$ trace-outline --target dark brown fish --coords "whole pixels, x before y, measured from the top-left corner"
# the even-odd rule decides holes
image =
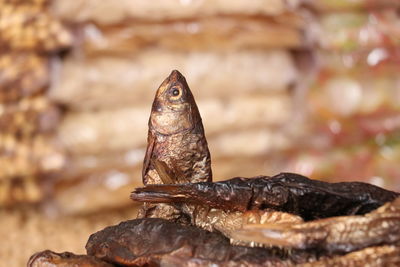
[[[176,185],[149,185],[142,188],[138,188],[131,194],[131,198],[136,201],[145,201],[155,203],[186,203],[229,211],[242,211],[271,209],[301,216],[305,220],[311,220],[335,216],[365,214],[400,196],[400,194],[365,183],[355,182],[329,183],[310,179],[300,175],[291,173],[282,173],[272,177],[262,176],[251,178],[235,178],[220,182],[206,182]]]
[[[105,262],[92,256],[82,255],[76,255],[69,252],[58,253],[48,250],[46,250],[35,254],[31,256],[28,262],[27,267],[78,267],[76,266],[85,267],[113,267],[114,265]]]
[[[218,233],[213,233],[191,226],[183,226],[164,219],[152,218],[147,218],[127,221],[107,228],[91,235],[86,246],[87,254],[120,266],[141,266],[145,265],[158,266],[291,266],[295,262],[306,262],[314,257],[300,251],[297,255],[295,251],[289,254],[285,251],[278,249],[256,248],[240,246],[234,246],[229,243],[229,239]]]
[[[247,225],[243,229],[233,233],[237,239],[257,242],[272,245],[281,246],[289,248],[304,249],[319,251],[323,251],[329,254],[347,253],[368,247],[383,245],[400,245],[400,197],[394,201],[387,203],[378,209],[364,215],[352,216],[344,216],[328,218],[297,224],[289,224]]]
[[[193,96],[185,79],[176,69],[162,83],[157,91],[153,104],[149,121],[148,144],[142,172],[143,184],[184,183],[212,181],[211,161],[207,143],[205,136],[201,118]],[[165,205],[154,206],[145,204],[139,216],[142,217],[161,217],[171,219],[179,217],[179,211]]]

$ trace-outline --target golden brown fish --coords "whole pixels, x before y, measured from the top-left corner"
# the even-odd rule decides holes
[[[142,176],[144,184],[181,183],[185,183],[204,182],[212,180],[211,161],[207,143],[205,136],[201,118],[193,96],[185,79],[176,69],[162,83],[157,91],[153,104],[149,121],[148,144],[143,166]],[[169,219],[175,219],[179,216],[180,212],[171,206],[165,204],[149,205],[145,203],[143,208],[139,214],[139,217],[159,217]]]

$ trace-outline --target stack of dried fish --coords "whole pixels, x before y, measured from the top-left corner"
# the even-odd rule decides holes
[[[85,197],[85,203],[92,203],[91,207],[81,206],[82,210],[95,210],[105,206],[111,207],[118,202],[91,201],[108,190],[110,196],[101,198],[109,200],[116,196],[126,195],[131,187],[139,184],[140,167],[144,153],[148,108],[158,82],[172,69],[178,69],[185,73],[192,87],[202,113],[214,158],[218,163],[215,171],[221,179],[235,174],[224,166],[231,165],[228,159],[249,158],[288,146],[290,142],[281,127],[290,120],[293,106],[289,89],[298,81],[298,72],[290,49],[305,47],[308,43],[303,31],[306,19],[294,11],[298,6],[282,0],[244,1],[229,2],[201,1],[121,1],[117,2],[106,0],[77,1],[55,0],[53,6],[54,13],[66,22],[76,25],[78,44],[72,53],[65,58],[58,80],[49,92],[52,99],[66,106],[69,110],[58,131],[59,139],[71,156],[70,166],[58,187],[57,203],[64,209],[72,211],[71,202],[82,203],[81,189],[86,185],[98,184]],[[130,203],[127,198],[121,205]]]
[[[60,169],[64,162],[63,154],[59,150],[53,140],[54,130],[58,126],[60,111],[48,98],[45,93],[50,83],[52,55],[70,46],[72,41],[70,33],[54,18],[49,14],[47,1],[0,1],[0,167],[0,206],[12,204],[19,202],[36,202],[43,198],[43,193],[39,185],[45,175]]]
[[[317,266],[329,264],[340,264],[346,266],[363,266],[367,263],[375,266],[398,265],[400,261],[399,253],[400,237],[400,193],[389,191],[376,186],[360,182],[340,183],[328,183],[309,179],[295,173],[284,173],[271,177],[261,176],[250,178],[237,177],[223,182],[212,182],[211,162],[201,118],[192,94],[183,76],[174,70],[158,89],[152,108],[149,122],[148,143],[142,173],[145,187],[136,189],[131,196],[134,201],[145,201],[137,218],[104,229],[91,235],[86,245],[87,255],[75,255],[69,252],[57,253],[48,250],[34,254],[29,260],[28,267],[61,266],[267,266],[294,266],[300,264],[307,266]]]

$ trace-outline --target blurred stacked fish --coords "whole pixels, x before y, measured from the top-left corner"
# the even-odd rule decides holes
[[[68,31],[48,11],[48,2],[37,0],[26,1],[0,0],[0,7],[0,206],[6,206],[24,202],[37,202],[45,198],[45,190],[41,185],[51,173],[60,170],[64,164],[64,155],[53,139],[55,128],[58,126],[60,111],[45,94],[50,82],[52,60],[57,53],[71,45],[72,37]]]
[[[290,152],[290,169],[318,179],[335,178],[339,180],[361,180],[399,191],[400,171],[397,164],[400,160],[400,79],[398,74],[400,70],[400,1],[372,1],[360,0],[358,1],[309,1],[308,3],[316,12],[317,23],[312,27],[320,48],[315,50],[318,68],[310,90],[305,101],[309,114],[309,121],[304,132],[305,140],[299,150]]]
[[[177,69],[184,74],[194,94],[202,116],[212,156],[214,177],[219,180],[242,174],[254,175],[254,169],[244,166],[241,170],[232,166],[233,162],[242,162],[289,146],[291,140],[281,128],[291,120],[293,110],[291,90],[298,81],[299,75],[291,50],[306,47],[309,41],[304,33],[306,21],[304,16],[295,12],[298,4],[294,1],[272,0],[252,1],[176,1],[129,1],[93,0],[77,1],[55,0],[53,7],[54,13],[77,30],[77,47],[65,58],[58,81],[51,88],[50,95],[53,100],[65,106],[68,111],[58,131],[58,137],[69,154],[69,167],[57,185],[56,203],[63,210],[69,212],[85,212],[131,204],[127,196],[132,189],[141,184],[141,170],[147,138],[147,124],[155,92],[159,85],[172,69]],[[258,170],[265,170],[261,163]]]

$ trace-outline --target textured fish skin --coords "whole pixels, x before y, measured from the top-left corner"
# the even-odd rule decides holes
[[[87,254],[117,265],[128,266],[207,266],[291,266],[296,262],[305,262],[314,256],[302,252],[289,254],[283,250],[271,248],[256,248],[230,245],[229,239],[218,233],[209,232],[192,226],[184,226],[163,219],[153,218],[145,218],[127,221],[104,229],[91,235],[86,246]]]
[[[400,196],[400,194],[367,183],[355,182],[329,183],[310,179],[301,175],[292,173],[282,173],[272,177],[262,176],[251,178],[239,177],[224,181],[212,183],[212,182],[189,183],[177,185],[149,185],[142,188],[138,188],[131,194],[131,198],[136,201],[145,201],[155,203],[182,203],[199,205],[229,211],[242,211],[271,209],[301,216],[305,221],[336,216],[365,214]]]
[[[390,203],[389,202],[377,209],[364,215],[342,216],[321,219],[302,223],[292,224],[283,224],[245,225],[243,229],[237,231],[231,234],[240,240],[246,240],[265,244],[297,249],[308,250],[321,251],[325,254],[339,254],[351,252],[369,247],[384,245],[400,245],[400,197]]]
[[[163,82],[158,89],[153,103],[149,121],[148,142],[142,173],[142,177],[144,185],[151,184],[160,184],[167,183],[171,184],[184,183],[209,182],[212,180],[211,159],[199,111],[189,87],[183,75],[175,69]],[[155,217],[169,219],[177,221],[185,220],[182,216],[181,212],[172,206],[163,204],[155,205],[150,205],[145,203],[142,209],[139,213],[139,217]]]

